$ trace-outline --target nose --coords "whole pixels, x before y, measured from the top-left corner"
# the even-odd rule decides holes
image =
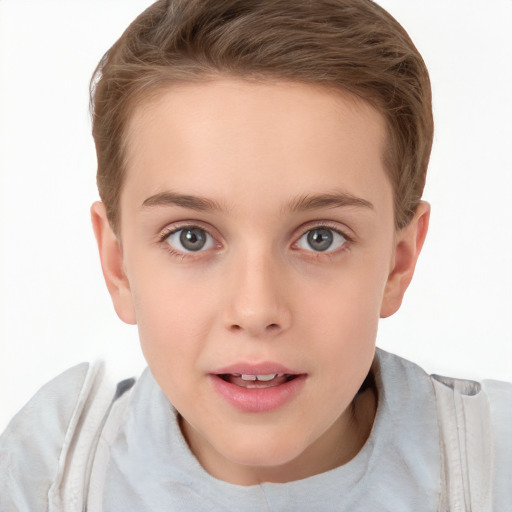
[[[229,283],[230,292],[227,306],[225,310],[224,321],[226,328],[232,332],[242,331],[252,337],[265,337],[278,335],[290,327],[292,318],[287,297],[289,292],[285,273],[278,263],[267,254],[242,256],[230,265],[231,269]]]

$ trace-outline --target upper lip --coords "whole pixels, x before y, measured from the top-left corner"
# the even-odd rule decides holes
[[[297,375],[302,374],[303,372],[292,370],[278,363],[270,362],[266,362],[255,364],[241,362],[239,363],[235,363],[225,367],[212,371],[211,374],[222,375],[226,374],[243,375],[269,375],[274,374]]]

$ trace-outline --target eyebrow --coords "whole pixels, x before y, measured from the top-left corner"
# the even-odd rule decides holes
[[[305,195],[298,198],[289,203],[288,207],[290,211],[294,212],[311,210],[325,208],[329,208],[348,207],[353,206],[366,208],[374,210],[373,204],[367,200],[345,192],[335,192],[337,193],[321,194],[317,194]]]
[[[301,196],[288,203],[286,210],[293,212],[305,211],[326,208],[350,207],[351,206],[367,208],[373,210],[374,207],[372,203],[364,199],[345,192],[335,192],[337,193],[319,194],[310,194]],[[206,198],[184,194],[180,194],[170,191],[165,191],[151,196],[144,200],[141,207],[146,207],[177,206],[197,211],[226,211],[225,207],[216,201]]]
[[[144,200],[142,207],[174,206],[177,206],[198,211],[224,210],[223,206],[219,203],[213,200],[205,198],[184,194],[180,194],[169,191],[165,191],[151,196]]]

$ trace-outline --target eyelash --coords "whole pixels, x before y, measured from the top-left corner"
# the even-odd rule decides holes
[[[301,249],[297,247],[298,242],[306,235],[310,232],[316,229],[326,229],[339,235],[345,239],[345,241],[340,248],[332,250],[320,251],[309,250],[304,252],[309,253],[309,256],[315,258],[331,258],[338,254],[347,250],[354,241],[353,237],[347,235],[345,231],[340,230],[338,226],[334,227],[331,222],[325,221],[304,226],[300,228],[300,235],[294,237],[295,240],[291,247],[295,250],[300,251]],[[187,251],[179,251],[172,247],[167,241],[170,236],[185,230],[199,229],[205,232],[214,242],[218,248],[222,245],[216,241],[216,237],[211,234],[209,229],[197,223],[191,223],[165,228],[158,236],[157,242],[164,245],[167,251],[173,256],[183,260],[189,258],[196,258],[202,253],[209,250]]]
[[[353,237],[347,234],[345,230],[341,230],[338,225],[328,221],[321,221],[313,223],[300,227],[300,236],[295,237],[295,241],[292,245],[292,248],[295,248],[300,240],[310,232],[319,229],[326,229],[339,235],[345,239],[345,242],[338,248],[333,250],[319,251],[315,251],[312,249],[306,252],[308,253],[308,257],[318,260],[319,259],[331,259],[348,250],[354,241]],[[300,251],[300,248],[295,249]]]
[[[204,231],[214,242],[215,246],[220,246],[215,237],[211,234],[209,229],[197,223],[192,223],[188,224],[183,224],[178,226],[174,226],[166,228],[159,234],[157,241],[159,244],[163,244],[165,248],[171,255],[182,260],[195,257],[206,251],[178,251],[167,242],[168,238],[172,235],[180,232],[186,230],[198,229]]]

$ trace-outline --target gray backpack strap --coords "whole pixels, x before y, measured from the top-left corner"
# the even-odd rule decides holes
[[[94,454],[103,429],[113,407],[119,397],[119,389],[114,393],[114,387],[106,377],[103,362],[98,362],[90,365],[82,386],[72,418],[69,424],[59,460],[58,470],[48,494],[49,512],[83,512],[86,508],[86,504],[91,470],[94,462]]]
[[[90,463],[88,467],[87,478],[84,491],[85,498],[84,503],[83,512],[98,512],[102,511],[103,492],[107,468],[110,457],[110,448],[118,433],[130,401],[131,395],[130,391],[135,383],[135,378],[129,378],[118,383],[115,395],[105,415],[90,452]]]
[[[49,512],[82,512],[81,504],[83,500],[84,476],[91,444],[112,398],[112,388],[105,384],[104,369],[103,363],[99,362],[90,365],[81,388],[73,415],[69,423],[59,460],[58,471],[48,494],[49,502]]]
[[[493,500],[493,511],[498,512],[512,510],[512,383],[493,380],[483,380],[482,387],[488,399],[489,403],[493,433],[494,448],[493,463],[493,480],[492,484]]]
[[[442,457],[442,481],[441,511],[462,512],[488,512],[492,511],[493,444],[491,419],[488,399],[480,384],[473,381],[454,379],[433,375],[432,380],[436,395],[440,435],[440,442]]]

